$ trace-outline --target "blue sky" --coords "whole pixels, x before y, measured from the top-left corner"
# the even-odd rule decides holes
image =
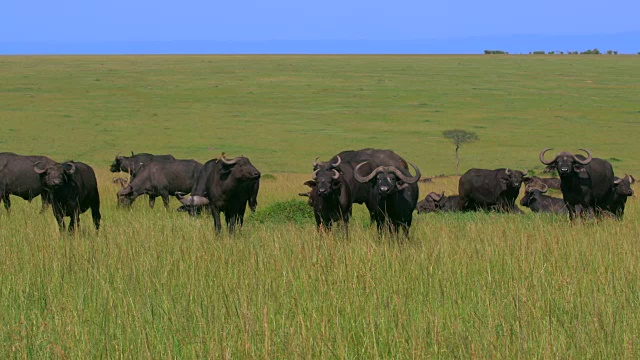
[[[501,47],[506,50],[529,46],[531,51],[549,43],[547,50],[569,49],[574,41],[576,50],[584,50],[581,43],[593,38],[603,43],[593,45],[605,48],[623,48],[634,53],[640,51],[640,1],[543,0],[529,1],[506,0],[394,1],[329,0],[312,2],[275,0],[269,1],[212,1],[118,0],[104,1],[82,0],[8,0],[2,5],[0,15],[0,53],[39,52],[109,53],[119,48],[134,52],[138,46],[143,53],[164,52],[196,52],[199,47],[208,52],[215,52],[216,46],[220,49],[242,49],[249,53],[252,47],[263,52],[295,52],[295,47],[312,52],[316,43],[320,53],[324,49],[358,49],[362,52],[393,52],[394,42],[401,45],[402,52],[429,52],[429,48],[451,48],[454,53],[477,52],[477,48]]]

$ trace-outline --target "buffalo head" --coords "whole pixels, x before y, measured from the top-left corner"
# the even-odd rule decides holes
[[[367,162],[365,161],[356,166],[354,170],[354,176],[357,181],[361,183],[366,183],[373,180],[374,188],[375,193],[383,197],[394,193],[399,190],[402,190],[410,184],[416,183],[420,178],[421,174],[418,168],[413,164],[409,164],[416,170],[416,175],[412,177],[404,175],[401,170],[393,166],[379,166],[366,176],[361,176],[358,171]]]
[[[444,193],[438,194],[434,192],[430,192],[424,199],[417,204],[416,209],[418,213],[427,212],[434,212],[437,210],[443,208],[441,203],[445,198]]]
[[[338,155],[336,163],[324,162],[326,163],[317,163],[315,160],[313,164],[315,170],[312,176],[318,196],[324,197],[339,189],[341,185],[339,178],[342,174],[338,167],[342,161]]]
[[[117,192],[117,206],[120,207],[127,207],[131,206],[135,199],[133,192],[133,189],[131,185],[127,185],[129,186],[124,187]]]
[[[544,160],[544,154],[552,148],[546,148],[540,152],[539,157],[540,161],[550,169],[555,168],[560,176],[565,176],[573,172],[577,173],[585,170],[583,166],[589,164],[592,160],[592,155],[590,151],[585,149],[579,149],[587,153],[587,158],[583,159],[569,152],[560,152],[551,160]]]
[[[499,175],[499,179],[505,190],[509,188],[520,188],[524,178],[528,174],[527,169],[523,172],[517,170],[513,170],[506,168],[503,173]]]
[[[42,181],[45,187],[57,187],[65,184],[68,176],[72,174],[76,171],[76,167],[73,162],[57,163],[52,165],[46,166],[41,162],[36,162],[33,168],[36,173],[40,175]]]
[[[633,177],[627,175],[623,178],[617,178],[617,176],[614,180],[613,187],[615,193],[619,195],[626,196],[631,196],[635,195],[631,187]]]
[[[110,172],[119,172],[121,171],[122,161],[124,158],[124,157],[117,155],[116,156],[110,168]]]
[[[226,158],[222,157],[219,160],[222,166],[221,175],[233,177],[235,179],[241,181],[251,180],[260,178],[261,174],[251,163],[248,158],[241,156],[228,161]]]

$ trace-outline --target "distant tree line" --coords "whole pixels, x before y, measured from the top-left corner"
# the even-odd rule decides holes
[[[566,54],[571,55],[596,55],[605,54],[596,48],[592,49],[588,49],[582,52],[576,51],[549,51],[547,52],[543,50],[537,50],[529,52],[530,55],[546,55],[544,54],[553,55],[562,55]],[[507,51],[499,50],[484,50],[484,54],[509,54]],[[617,55],[619,51],[613,50],[607,50],[606,53],[608,55]],[[640,55],[640,52],[637,53]]]

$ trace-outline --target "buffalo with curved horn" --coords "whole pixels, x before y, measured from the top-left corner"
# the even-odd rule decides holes
[[[372,218],[376,223],[379,232],[385,229],[397,234],[401,228],[407,238],[412,221],[412,215],[418,201],[419,191],[417,183],[421,175],[420,170],[413,164],[409,164],[415,169],[416,175],[411,176],[407,168],[401,168],[391,165],[382,165],[376,167],[366,175],[360,175],[359,171],[369,162],[365,161],[357,165],[354,171],[354,178],[360,183],[369,185],[371,189],[370,194],[370,204],[373,209],[371,213]]]
[[[599,216],[602,210],[611,199],[613,191],[614,173],[611,165],[608,161],[593,157],[591,152],[586,149],[579,149],[586,153],[587,157],[564,151],[560,152],[551,160],[545,160],[544,154],[552,148],[544,148],[539,155],[540,161],[550,169],[556,169],[561,180],[560,187],[571,221],[578,215],[593,212]]]
[[[309,198],[309,203],[313,208],[318,231],[325,229],[330,230],[334,222],[341,222],[345,236],[348,236],[348,223],[352,213],[352,208],[353,200],[351,188],[343,173],[340,169],[342,161],[341,157],[337,156],[336,162],[324,162],[318,163],[318,157],[312,163],[314,170],[311,180],[304,183],[312,189],[308,194]]]
[[[459,182],[459,200],[458,209],[465,211],[486,210],[501,211],[515,213],[522,213],[515,203],[520,191],[521,186],[527,171],[523,172],[506,168],[492,170],[486,169],[471,169],[461,176]]]
[[[444,192],[439,194],[434,192],[430,192],[423,200],[417,203],[416,209],[419,215],[420,213],[439,212],[449,212],[458,211],[459,196],[455,195],[449,196],[445,196]]]
[[[181,203],[190,208],[207,205],[211,211],[214,222],[215,233],[220,233],[222,227],[220,213],[224,213],[229,233],[234,233],[236,225],[240,228],[243,224],[245,211],[248,204],[252,212],[256,210],[259,187],[259,181],[261,174],[251,163],[248,158],[242,156],[229,160],[223,156],[219,159],[213,159],[204,164],[191,191],[191,195],[180,199]]]

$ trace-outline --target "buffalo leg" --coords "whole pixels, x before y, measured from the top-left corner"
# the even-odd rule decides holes
[[[227,225],[229,234],[232,235],[233,235],[235,231],[235,227],[238,221],[237,218],[237,214],[229,215],[228,216],[225,212],[225,218]]]
[[[99,203],[94,205],[91,208],[91,212],[94,225],[96,229],[96,231],[99,230],[100,225],[101,217],[99,206]]]
[[[44,213],[51,204],[49,200],[48,194],[43,192],[41,195],[42,201],[42,206],[40,212],[40,213]]]
[[[164,193],[160,195],[162,198],[164,207],[167,209],[169,208],[170,198],[168,193]]]
[[[7,212],[10,213],[11,209],[11,205],[10,196],[9,194],[4,194],[3,198],[2,196],[2,201],[4,202],[4,206]]]
[[[70,233],[75,231],[77,226],[79,226],[80,219],[79,218],[79,211],[74,211],[72,215],[70,217],[70,221],[69,225],[68,230]]]
[[[156,196],[150,194],[149,197],[149,206],[152,210],[154,208],[155,204]]]
[[[59,226],[59,230],[61,231],[65,231],[64,217],[61,210],[59,209],[55,206],[53,206],[53,212],[57,222]]]
[[[576,215],[576,210],[575,205],[567,203],[565,203],[568,210],[569,216],[570,221],[573,221]]]
[[[221,223],[220,214],[219,210],[213,207],[211,207],[211,211],[214,222],[214,228],[217,234],[219,234],[221,231]]]

